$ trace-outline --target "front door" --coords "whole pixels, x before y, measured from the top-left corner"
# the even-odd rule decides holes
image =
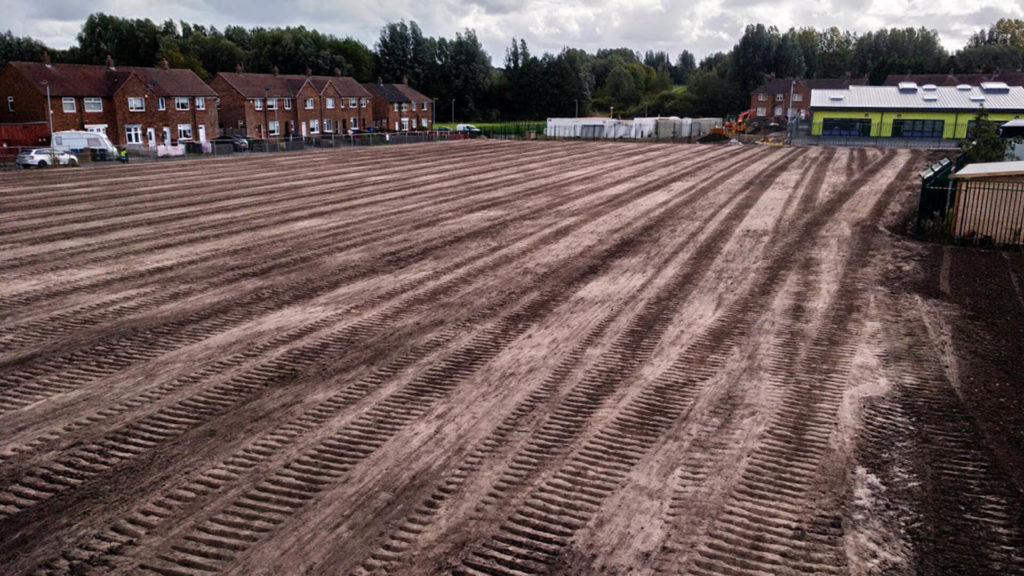
[[[147,142],[150,147],[155,147],[157,144],[155,133],[155,129],[150,126],[147,130]]]
[[[199,141],[202,142],[206,142],[206,129],[204,124],[200,124],[198,125],[198,129]]]
[[[307,124],[304,120],[300,123],[301,135],[304,139],[307,135]]]
[[[163,127],[163,139],[165,145],[170,146],[172,141],[171,138],[171,132],[169,127]]]

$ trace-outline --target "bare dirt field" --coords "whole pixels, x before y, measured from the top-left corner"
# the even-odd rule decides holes
[[[0,174],[0,574],[154,575],[583,574],[801,575],[1024,574],[1024,256],[918,244],[899,234],[926,155],[900,150],[469,141],[446,144]]]

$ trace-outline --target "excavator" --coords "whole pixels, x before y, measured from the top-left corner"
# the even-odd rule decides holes
[[[735,120],[726,121],[723,126],[727,135],[733,135],[747,132],[748,128],[753,128],[747,123],[748,118],[754,115],[755,111],[754,109],[749,109],[739,114]]]

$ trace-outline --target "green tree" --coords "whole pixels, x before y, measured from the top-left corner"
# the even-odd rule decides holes
[[[16,37],[9,30],[5,33],[0,35],[0,68],[9,61],[39,61],[43,52],[52,53],[42,42],[28,37]]]
[[[976,115],[967,139],[960,144],[961,151],[966,152],[968,163],[987,162],[996,162],[1005,160],[1006,144],[999,134],[998,129],[998,123],[989,120],[987,111],[982,107]]]
[[[694,55],[684,49],[678,56],[672,71],[672,78],[675,83],[682,85],[687,84],[689,77],[696,69],[696,61]]]

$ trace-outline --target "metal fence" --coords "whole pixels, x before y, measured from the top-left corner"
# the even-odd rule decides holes
[[[934,165],[921,174],[922,184],[917,220],[917,233],[924,239],[937,242],[992,247],[1020,249],[1024,248],[1024,180],[958,180],[950,178],[951,174],[962,168],[966,157],[962,155],[954,161],[944,160]]]
[[[792,144],[799,146],[863,147],[894,148],[932,149],[955,150],[959,148],[961,141],[948,139],[920,138],[875,137],[853,136],[837,136],[831,135],[825,136],[797,135],[792,138]]]

